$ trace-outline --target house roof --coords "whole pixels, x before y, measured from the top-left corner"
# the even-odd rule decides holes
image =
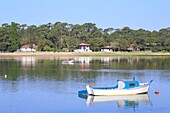
[[[82,43],[80,43],[79,46],[90,46],[90,44]]]
[[[67,48],[63,48],[63,50],[70,50]]]
[[[21,48],[30,48],[32,46],[28,45],[22,45]]]
[[[36,48],[39,47],[37,45],[33,44],[32,47],[30,46],[32,45],[27,44],[26,45],[22,45],[21,48]]]
[[[113,47],[110,46],[107,46],[103,47],[100,48],[104,49],[109,49]]]

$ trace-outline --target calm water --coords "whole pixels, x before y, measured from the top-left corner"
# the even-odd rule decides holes
[[[62,60],[67,58],[53,57],[44,58],[38,57],[0,57],[0,113],[116,113],[161,113],[168,113],[170,110],[170,97],[169,99],[170,92],[169,88],[170,84],[170,57],[74,57],[76,63],[71,65],[67,64],[62,64]],[[149,81],[153,79],[152,87],[147,95],[143,95],[131,97],[99,97],[78,97],[78,91],[85,89],[85,85],[90,83],[91,84],[99,86],[107,86],[116,85],[117,79],[132,79],[133,76],[136,76],[136,79],[142,82]],[[153,92],[159,90],[160,94],[156,96]],[[3,77],[7,73],[8,78]]]

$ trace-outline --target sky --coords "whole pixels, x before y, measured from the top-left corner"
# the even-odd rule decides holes
[[[122,28],[126,26],[130,27],[132,29],[140,29],[140,28],[152,31],[155,30],[161,30],[159,29],[170,27],[170,0],[0,0],[0,25],[7,23],[16,22],[20,24],[35,25],[39,26],[43,24],[59,22],[66,22],[70,24],[82,24],[90,22],[91,23],[95,23],[98,28],[103,28],[103,29],[111,27],[114,28]]]

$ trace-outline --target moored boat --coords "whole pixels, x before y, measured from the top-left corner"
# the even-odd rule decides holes
[[[63,63],[61,64],[74,64],[74,59],[70,58],[61,62]]]
[[[117,85],[114,87],[93,87],[89,85],[86,86],[88,96],[89,95],[93,95],[104,96],[119,95],[130,95],[143,94],[148,93],[149,88],[151,83],[152,83],[153,80],[150,80],[150,82],[139,83],[139,82],[134,79],[135,80],[130,81],[126,81],[120,80],[117,81]]]

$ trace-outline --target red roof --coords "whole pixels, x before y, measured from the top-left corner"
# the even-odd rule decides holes
[[[68,50],[68,48],[63,48],[63,50]]]
[[[21,48],[30,48],[32,46],[28,45],[25,45],[21,46]]]
[[[82,43],[80,43],[79,46],[90,46],[90,44]]]
[[[106,47],[102,47],[100,48],[107,49],[111,49],[113,47],[109,46],[104,46]]]
[[[26,45],[22,45],[21,48],[37,48],[38,46],[34,44],[32,46],[27,44]]]

